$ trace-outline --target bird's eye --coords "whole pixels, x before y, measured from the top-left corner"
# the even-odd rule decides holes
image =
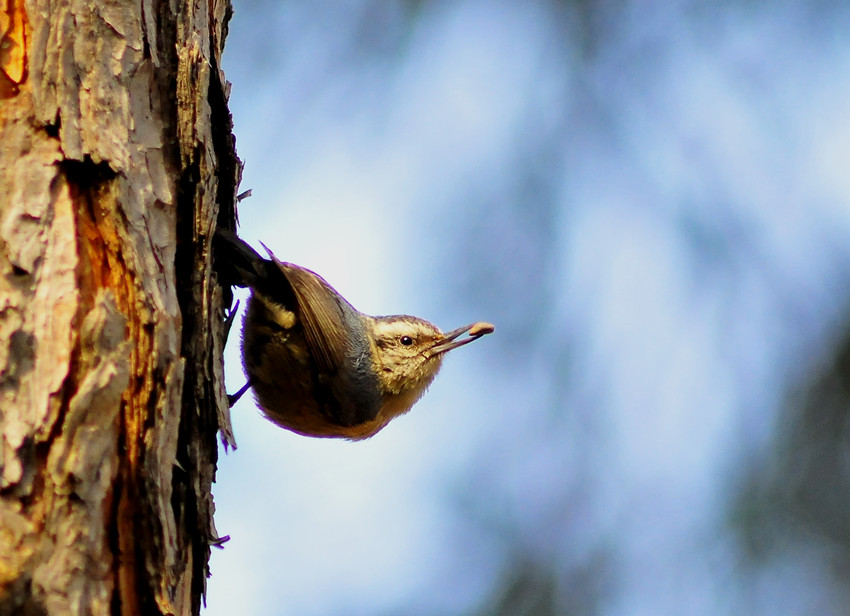
[[[401,344],[405,346],[409,346],[413,344],[413,339],[409,336],[402,336],[400,340]]]

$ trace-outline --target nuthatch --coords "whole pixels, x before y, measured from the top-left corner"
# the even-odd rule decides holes
[[[219,229],[215,235],[216,267],[224,283],[251,288],[252,292],[243,324],[242,341],[243,366],[249,382],[230,399],[234,403],[250,386],[260,407],[273,422],[294,432],[308,436],[362,439],[376,434],[394,418],[408,411],[435,378],[445,353],[495,331],[492,324],[480,322],[444,333],[430,322],[409,315],[371,317],[356,310],[320,276],[305,268],[279,261],[267,247],[269,259],[265,259],[233,233]]]

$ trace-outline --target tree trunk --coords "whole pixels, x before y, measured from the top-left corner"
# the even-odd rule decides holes
[[[0,3],[0,370],[0,614],[197,614],[200,610],[211,544],[216,544],[211,489],[217,456],[216,433],[232,444],[222,373],[222,293],[211,270],[210,240],[217,225],[233,228],[239,172],[220,61],[230,8],[228,0],[202,2],[95,0],[6,0]]]

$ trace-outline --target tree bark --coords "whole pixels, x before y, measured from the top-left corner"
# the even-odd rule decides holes
[[[216,544],[211,489],[217,456],[216,433],[232,445],[222,373],[222,294],[211,268],[211,239],[217,225],[233,228],[239,171],[220,60],[230,9],[228,0],[199,2],[96,0],[0,0],[0,375],[0,614],[199,614],[207,576],[210,546]]]

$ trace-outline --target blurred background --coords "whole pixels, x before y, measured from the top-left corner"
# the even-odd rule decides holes
[[[240,156],[245,160],[240,234],[251,243],[266,242],[280,258],[314,269],[364,313],[420,315],[446,330],[481,319],[496,323],[497,333],[451,354],[427,396],[409,413],[369,441],[355,443],[304,438],[273,427],[246,395],[232,411],[238,450],[222,456],[215,488],[217,529],[233,539],[213,555],[205,616],[240,614],[298,616],[835,615],[850,613],[850,36],[850,4],[825,0],[758,2],[743,0],[454,0],[239,0],[224,55]],[[226,354],[228,391],[243,385],[235,334]]]

